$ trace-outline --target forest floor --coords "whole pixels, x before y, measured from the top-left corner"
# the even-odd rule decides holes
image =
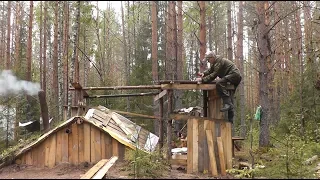
[[[32,166],[22,165],[15,165],[17,164],[7,166],[0,169],[0,179],[80,179],[93,165],[86,167],[82,165],[76,166],[65,163],[64,164],[60,164],[53,168],[37,168]],[[186,167],[182,167],[173,165],[170,171],[163,172],[162,176],[158,177],[158,179],[233,179],[232,175],[227,175],[223,177],[215,177],[217,178],[212,177],[207,174],[201,174],[203,173],[195,174],[186,174]],[[126,166],[126,162],[116,162],[109,170],[106,174],[105,179],[135,179],[132,175],[132,171],[125,170],[124,166]]]
[[[62,163],[52,168],[39,168],[31,166],[14,164],[12,165],[6,166],[0,169],[0,179],[80,179],[93,165],[86,166],[82,165],[75,166],[68,163]],[[198,173],[196,174],[187,174],[186,167],[182,166],[172,165],[171,169],[167,171],[163,171],[162,175],[156,179],[239,179],[230,174],[223,176],[213,177],[209,174]],[[106,175],[104,179],[135,179],[132,175],[133,171],[128,169],[128,163],[123,161],[117,161],[109,170]],[[241,147],[241,151],[235,150],[235,156],[233,162],[235,168],[239,164],[239,160],[248,159],[248,151]]]
[[[68,164],[60,164],[53,168],[37,168],[32,166],[12,165],[4,167],[0,170],[0,179],[80,179],[93,165],[87,167],[81,166],[76,166]],[[158,177],[158,179],[230,179],[234,177],[228,175],[224,177],[220,177],[214,178],[204,174],[187,174],[185,169],[177,170],[182,168],[174,165],[170,171],[163,173],[161,177]],[[133,179],[135,178],[131,175],[132,171],[125,171],[123,167],[126,164],[122,162],[116,162],[109,170],[106,175],[104,179]]]

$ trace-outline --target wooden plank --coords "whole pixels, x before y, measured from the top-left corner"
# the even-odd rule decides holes
[[[211,129],[210,126],[210,122],[212,121],[204,120],[203,137],[204,135],[203,140],[203,171],[208,172],[209,170],[209,168],[210,158],[208,158],[209,156],[208,147],[207,140],[206,131],[207,129]]]
[[[226,155],[226,165],[227,169],[232,169],[232,126],[230,122],[226,122],[225,125],[226,123],[226,141],[225,145],[226,145],[225,151]]]
[[[56,133],[53,134],[49,137],[51,138],[48,138],[50,144],[49,147],[49,153],[50,153],[49,157],[48,166],[49,168],[53,168],[55,166],[56,160],[56,155],[55,157],[56,151]]]
[[[193,130],[192,132],[193,128],[193,119],[188,119],[187,122],[187,173],[190,174],[193,172],[193,166],[192,168],[193,162]]]
[[[38,151],[38,163],[37,167],[44,168],[45,156],[45,148],[46,150],[45,145],[45,143],[43,142],[39,144],[38,147],[39,148]]]
[[[102,159],[106,159],[107,158],[106,155],[106,148],[105,141],[106,133],[105,132],[101,132],[101,137],[100,135],[101,139],[101,157]]]
[[[223,122],[225,123],[220,123],[221,139],[222,137],[223,142],[224,152],[226,167],[227,169],[231,169],[232,167],[232,142],[231,127],[231,123],[227,122]]]
[[[26,164],[26,153],[25,153],[21,155],[21,164]]]
[[[198,163],[199,165],[198,160],[198,142],[199,138],[198,140],[199,131],[198,126],[199,128],[198,124],[198,120],[194,119],[193,120],[193,126],[192,133],[193,139],[192,137],[193,141],[193,155],[192,153],[193,159],[193,172],[197,173],[198,171]]]
[[[99,169],[99,171],[90,179],[103,179],[103,178],[108,171],[116,161],[117,161],[118,157],[114,156],[108,160],[104,165],[103,167]]]
[[[69,144],[69,136],[66,132],[66,129],[68,128],[64,128],[62,129],[61,130],[61,138],[62,136],[61,143],[61,151],[62,155],[61,158],[61,162],[69,162],[69,158],[68,160],[69,156],[68,150]]]
[[[84,135],[84,162],[86,162],[90,163],[91,161],[91,130],[90,132],[91,125],[89,123],[85,122],[83,123]]]
[[[85,147],[84,140],[84,135],[85,137],[84,130],[84,124],[87,122],[85,122],[81,124],[77,124],[78,130],[78,140],[79,156],[79,163],[81,163],[85,162],[84,153],[84,145]]]
[[[183,90],[211,90],[216,88],[216,84],[161,84],[161,89],[166,90],[170,89]]]
[[[215,155],[214,146],[213,135],[212,130],[206,130],[206,134],[208,147],[208,151],[210,160],[210,169],[213,176],[217,176],[218,175],[216,162]]]
[[[68,162],[71,163],[72,163],[73,155],[74,157],[73,148],[73,135],[72,133],[68,133]],[[71,125],[66,129],[72,130],[72,125]]]
[[[116,114],[112,113],[112,118],[118,125],[125,133],[127,135],[132,135],[133,134],[131,130],[125,126],[127,125],[125,124],[120,120],[119,119]]]
[[[96,139],[95,133],[95,129],[97,129],[93,126],[91,126],[90,131],[90,138],[91,136],[90,141],[91,142],[90,145],[91,143],[90,149],[90,153],[91,151],[90,156],[91,154],[90,159],[91,161],[89,162],[94,163],[96,163],[95,152],[95,145],[96,147],[95,143],[96,145],[95,137]]]
[[[38,156],[39,146],[35,146],[37,147],[33,147],[32,152],[32,161],[33,159],[32,164],[32,165],[37,166],[38,164]]]
[[[118,141],[116,139],[112,138],[112,155],[115,156],[119,156],[118,147]]]
[[[77,165],[79,164],[79,150],[78,133],[78,127],[77,123],[73,123],[71,127],[72,131],[71,136],[72,134],[72,160],[72,164]]]
[[[56,134],[56,164],[60,163],[62,160],[62,138],[64,131],[63,133],[61,129],[60,131],[57,131]]]
[[[223,144],[223,139],[221,137],[217,137],[218,150],[220,162],[221,175],[224,175],[222,176],[226,175],[226,168],[224,151]]]
[[[45,167],[49,167],[49,162],[51,154],[50,153],[50,141],[51,143],[50,137],[48,138],[44,141],[45,145],[45,154],[44,158],[45,156],[45,161],[44,165]]]
[[[108,162],[108,159],[102,159],[97,163],[79,179],[91,179],[101,167],[103,167],[105,164],[106,163]]]
[[[220,119],[207,117],[202,117],[192,116],[183,114],[179,114],[173,113],[169,115],[170,118],[176,120],[186,120],[190,119],[205,120],[220,122],[224,122],[225,121],[224,119]]]
[[[125,145],[124,145],[119,142],[118,143],[118,147],[119,157],[118,155],[119,160],[124,160],[125,152]]]
[[[94,128],[95,130],[94,129],[95,139],[95,148],[94,146],[95,152],[94,150],[95,156],[95,162],[97,162],[101,160],[101,137],[100,137],[101,135],[100,130],[98,128]]]
[[[154,102],[158,101],[158,100],[167,94],[167,90],[164,90],[162,91],[157,95],[154,97]]]
[[[28,165],[32,165],[33,160],[32,159],[32,149],[30,150],[26,153],[26,164]]]
[[[121,114],[129,115],[133,116],[142,117],[153,119],[158,119],[158,117],[147,115],[135,113],[128,112],[116,110],[111,110],[111,111]]]
[[[207,170],[208,170],[208,166],[207,169],[204,168],[205,158],[205,147],[206,149],[204,142],[206,141],[205,136],[204,121],[202,120],[198,120],[198,171],[202,173],[206,170]],[[206,153],[206,159],[208,157]]]
[[[104,134],[106,135],[105,138],[105,146],[106,154],[106,158],[111,158],[112,156],[112,140],[113,138],[108,134]]]

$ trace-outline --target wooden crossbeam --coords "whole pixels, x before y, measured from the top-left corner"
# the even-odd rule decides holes
[[[154,97],[154,102],[155,102],[161,98],[165,95],[167,94],[167,90],[164,90],[159,93],[159,94]]]
[[[158,92],[145,92],[147,93],[142,93],[126,94],[122,94],[106,95],[96,95],[88,96],[85,98],[106,98],[121,97],[125,97],[140,96],[149,96],[158,95]]]
[[[186,120],[190,119],[203,120],[207,120],[219,122],[223,122],[227,121],[224,119],[220,119],[205,117],[192,116],[183,114],[173,114],[173,113],[169,115],[170,118],[176,120]]]
[[[141,85],[137,86],[118,86],[102,87],[82,87],[83,90],[123,90],[140,89],[161,89],[161,86],[159,85]],[[75,88],[69,88],[69,90],[75,90]]]

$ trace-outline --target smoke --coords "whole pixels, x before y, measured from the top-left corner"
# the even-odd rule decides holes
[[[18,80],[16,76],[15,77],[11,71],[12,70],[3,70],[0,75],[0,96],[15,95],[22,93],[25,93],[29,95],[36,95],[41,90],[40,85],[39,83],[36,83],[23,80]]]

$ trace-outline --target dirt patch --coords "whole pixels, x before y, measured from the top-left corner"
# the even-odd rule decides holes
[[[79,179],[94,165],[85,165],[85,164],[77,166],[72,165],[68,163],[60,164],[53,168],[38,168],[33,166],[21,165],[12,165],[4,167],[0,170],[0,179]],[[195,174],[186,174],[186,167],[177,166],[173,165],[170,171],[163,172],[162,177],[158,177],[158,179],[229,179],[234,178],[229,175],[222,177],[215,177],[217,178],[212,177],[208,174],[201,174],[203,173]],[[110,168],[105,177],[105,179],[134,179],[133,172],[127,168],[128,164],[122,161],[118,161]]]
[[[89,170],[92,166],[88,167],[82,166],[84,165],[75,166],[68,164],[60,164],[55,167],[50,169],[51,168],[38,168],[33,166],[21,165],[13,165],[7,166],[1,169],[0,170],[0,179],[78,179]]]

